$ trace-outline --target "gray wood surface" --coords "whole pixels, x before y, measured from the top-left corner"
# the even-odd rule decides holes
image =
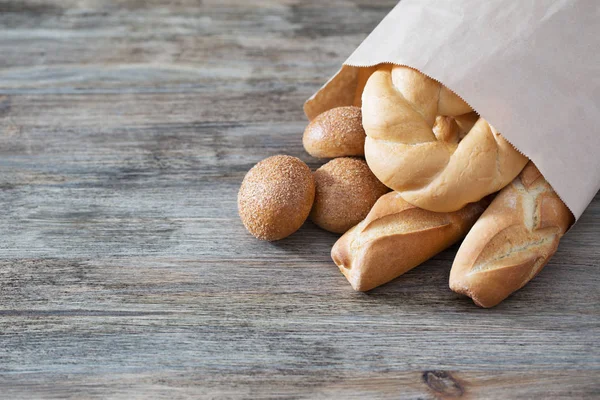
[[[328,256],[336,237],[308,223],[296,234],[280,243],[259,242],[246,233],[236,214],[236,193],[246,171],[261,158],[282,153],[298,156],[316,168],[320,163],[303,152],[300,137],[306,123],[301,104],[334,73],[343,61],[394,5],[394,0],[343,1],[143,0],[0,0],[0,305],[0,398],[419,398],[588,398],[600,396],[600,297],[600,195],[562,242],[558,252],[540,276],[494,310],[483,310],[448,290],[448,274],[456,246],[393,282],[366,294],[353,292]]]

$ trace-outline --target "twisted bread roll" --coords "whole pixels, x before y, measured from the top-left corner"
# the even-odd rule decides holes
[[[476,304],[483,307],[493,307],[524,285],[539,273],[556,251],[560,239],[574,221],[572,214],[533,164],[529,163],[519,176],[508,186],[503,189],[467,235],[456,255],[450,274],[450,288],[454,291],[471,297]]]
[[[527,163],[527,159],[516,150],[482,118],[477,118],[468,104],[447,88],[417,71],[407,67],[383,65],[369,77],[362,96],[363,125],[366,133],[365,154],[368,165],[379,180],[402,195],[405,200],[421,208],[438,212],[449,212],[458,210],[465,206],[501,189],[513,180]]]
[[[463,237],[481,214],[489,202],[485,199],[477,203],[473,203],[456,212],[448,213],[437,213],[421,209],[406,202],[395,191],[380,197],[364,220],[344,234],[335,244],[331,253],[332,259],[356,291],[368,291],[397,277],[425,261]]]

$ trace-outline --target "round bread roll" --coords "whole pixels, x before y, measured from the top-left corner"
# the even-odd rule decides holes
[[[333,233],[343,233],[364,219],[380,196],[386,193],[390,190],[376,178],[370,170],[364,160],[356,158],[337,158],[330,161],[315,171],[314,176],[316,187],[315,201],[310,216],[312,221],[320,227]]]
[[[272,241],[284,238],[298,230],[308,216],[312,207],[315,194],[315,184],[310,168],[298,158],[285,155],[279,155],[265,159],[254,166],[246,175],[243,181],[238,194],[238,211],[242,221],[247,230],[258,239]]]
[[[323,113],[316,117],[307,127],[303,136],[303,145],[307,152],[314,157],[321,158],[333,158],[347,156],[363,156],[366,135],[362,125],[362,115],[360,107],[350,106],[334,108]]]

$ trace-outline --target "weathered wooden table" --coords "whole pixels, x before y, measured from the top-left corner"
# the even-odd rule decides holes
[[[559,250],[541,276],[495,309],[483,310],[448,290],[448,274],[456,246],[393,282],[366,294],[353,292],[328,256],[336,237],[308,223],[295,235],[278,243],[259,242],[246,233],[236,214],[236,193],[246,171],[261,158],[282,153],[298,156],[316,168],[320,163],[303,152],[300,138],[306,122],[301,105],[333,72],[394,5],[394,0],[314,1],[181,0],[168,2],[137,0],[0,0],[0,359],[0,398],[177,398],[203,396],[221,398],[414,398],[459,397],[474,398],[591,397],[600,393],[600,296],[600,195],[593,202],[577,226],[564,239]]]

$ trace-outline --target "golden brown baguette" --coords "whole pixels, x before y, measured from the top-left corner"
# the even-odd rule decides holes
[[[437,213],[421,209],[404,201],[397,192],[392,192],[380,197],[364,220],[344,234],[335,244],[331,253],[332,259],[356,291],[368,291],[397,277],[425,261],[463,237],[481,214],[489,203],[486,199],[468,205],[459,211],[448,213]]]
[[[460,247],[452,267],[450,277],[450,288],[454,291],[471,297],[476,304],[483,307],[493,307],[522,287],[540,272],[555,252],[560,239],[574,221],[571,213],[531,161],[518,177],[501,191],[471,230]]]

